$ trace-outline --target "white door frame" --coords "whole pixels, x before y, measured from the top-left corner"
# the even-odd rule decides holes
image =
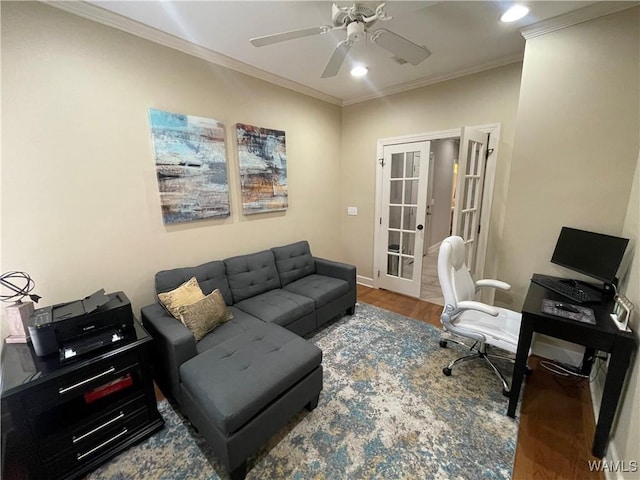
[[[374,227],[373,276],[373,288],[379,288],[380,257],[379,250],[385,243],[379,224],[382,207],[382,183],[383,177],[381,163],[384,153],[384,147],[398,144],[454,138],[461,137],[462,127],[459,128],[412,135],[385,138],[377,140],[376,162],[375,208]],[[485,262],[490,218],[492,209],[492,203],[495,180],[501,124],[493,123],[470,127],[490,134],[489,148],[485,177],[485,185],[482,202],[482,226],[478,240],[478,259],[475,270],[476,280],[485,277]]]

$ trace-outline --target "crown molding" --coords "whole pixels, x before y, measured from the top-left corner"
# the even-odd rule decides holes
[[[520,29],[520,32],[526,40],[556,31],[600,17],[618,12],[639,5],[639,1],[602,1],[565,14],[554,17]]]
[[[153,42],[185,53],[224,67],[253,77],[318,99],[335,105],[342,106],[342,100],[338,98],[265,71],[203,47],[127,18],[83,1],[66,1],[55,0],[45,2],[46,4],[90,20],[125,32]]]
[[[441,75],[433,75],[379,90],[373,93],[352,99],[344,100],[252,66],[164,32],[83,1],[52,0],[44,3],[65,11],[90,20],[125,32],[221,66],[329,103],[343,107],[412,90],[430,85],[518,62],[523,60],[523,54],[502,58],[488,63]],[[520,32],[526,40],[539,36],[639,5],[640,1],[603,1],[535,24],[521,29]]]
[[[487,63],[445,74],[428,76],[412,81],[381,89],[371,94],[342,102],[343,107],[371,100],[401,93],[434,84],[466,76],[518,62],[523,61],[523,54],[509,56],[500,58]]]

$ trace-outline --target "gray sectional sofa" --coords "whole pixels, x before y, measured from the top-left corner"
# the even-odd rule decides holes
[[[342,313],[354,314],[356,299],[356,271],[354,266],[313,257],[308,242],[301,242],[197,266],[161,271],[155,275],[156,293],[169,292],[195,276],[205,296],[218,288],[234,318],[217,327],[197,343],[192,333],[158,303],[142,308],[142,322],[153,337],[152,360],[155,378],[164,394],[176,401],[182,412],[206,439],[233,479],[245,477],[247,459],[304,407],[311,410],[317,406],[322,384],[322,351],[303,337]]]

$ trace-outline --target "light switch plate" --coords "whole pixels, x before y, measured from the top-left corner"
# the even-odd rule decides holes
[[[357,207],[348,207],[347,210],[347,214],[351,216],[356,216],[357,214]]]

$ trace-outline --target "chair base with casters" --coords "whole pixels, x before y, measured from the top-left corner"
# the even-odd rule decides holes
[[[442,370],[445,376],[451,376],[453,367],[458,364],[477,359],[484,359],[502,383],[504,396],[510,396],[510,386],[503,374],[492,361],[492,359],[498,359],[507,361],[514,363],[515,359],[511,357],[504,355],[489,353],[487,351],[487,345],[483,343],[477,342],[469,348],[470,351],[475,352],[457,358],[453,360]],[[467,346],[464,343],[450,338],[442,338],[439,342],[440,347],[446,348],[449,341]]]

